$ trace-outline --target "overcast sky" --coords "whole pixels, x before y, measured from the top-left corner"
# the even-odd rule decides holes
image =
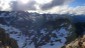
[[[52,13],[63,14],[67,13],[72,14],[85,14],[85,0],[0,0],[0,10],[3,11],[27,11],[32,12],[45,13]]]

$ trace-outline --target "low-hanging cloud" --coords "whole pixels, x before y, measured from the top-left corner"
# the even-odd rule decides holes
[[[45,4],[44,3],[41,7],[42,10],[45,10],[50,9],[56,6],[64,5],[72,2],[74,0],[52,0],[52,2]]]
[[[46,11],[42,11],[40,12],[45,13],[58,14],[72,14],[79,15],[84,14],[85,16],[85,6],[76,6],[75,8],[73,7],[69,7],[68,5],[66,6],[61,6],[55,7],[52,9]]]

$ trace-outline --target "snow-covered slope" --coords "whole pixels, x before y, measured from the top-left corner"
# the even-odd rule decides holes
[[[13,39],[17,40],[19,47],[20,48],[60,48],[65,45],[66,40],[67,42],[66,37],[70,36],[73,31],[72,28],[71,22],[69,21],[69,17],[64,15],[50,14],[45,14],[31,13],[25,12],[21,11],[23,12],[1,12],[0,15],[0,27],[5,29],[7,33],[9,33],[11,38],[15,38]]]

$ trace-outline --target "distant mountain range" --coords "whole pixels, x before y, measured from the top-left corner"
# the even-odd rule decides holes
[[[75,38],[77,38],[73,36],[75,36],[74,28],[72,24],[74,24],[78,22],[85,22],[85,15],[73,15],[69,14],[71,15],[67,14],[46,14],[32,13],[21,11],[16,12],[16,11],[9,12],[7,11],[0,11],[0,27],[5,29],[8,34],[9,32],[10,36],[10,37],[15,38],[13,39],[17,40],[19,47],[20,48],[40,48],[38,47],[43,48],[60,48],[66,44],[68,42],[70,42],[68,38],[72,36]]]

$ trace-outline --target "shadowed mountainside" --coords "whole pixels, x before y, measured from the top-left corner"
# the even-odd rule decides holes
[[[15,39],[9,37],[9,34],[5,33],[5,30],[1,28],[0,29],[0,48],[19,48]]]

